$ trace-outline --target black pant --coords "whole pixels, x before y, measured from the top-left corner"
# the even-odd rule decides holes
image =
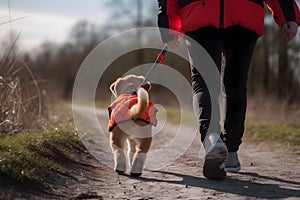
[[[247,86],[248,72],[251,60],[258,36],[250,30],[239,26],[235,26],[225,29],[217,29],[213,27],[207,27],[199,29],[199,30],[187,33],[187,36],[191,37],[203,47],[208,53],[218,68],[221,75],[220,80],[223,84],[225,91],[223,95],[225,104],[224,127],[222,137],[227,147],[229,152],[234,152],[238,150],[241,143],[244,130],[244,126],[247,103]],[[197,53],[193,47],[193,43],[190,43],[189,47],[189,53],[191,61],[191,75],[193,91],[198,103],[199,109],[197,114],[200,126],[199,130],[201,134],[201,139],[203,142],[210,124],[211,112],[211,100],[209,92],[204,80],[196,68],[196,66],[201,67],[201,60],[197,61]]]

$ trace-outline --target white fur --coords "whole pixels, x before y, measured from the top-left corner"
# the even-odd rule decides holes
[[[114,162],[115,164],[114,169],[122,172],[126,171],[126,158],[124,153],[122,149],[118,149],[120,150],[114,152]],[[116,148],[118,148],[117,146]]]
[[[136,115],[134,114],[138,113],[138,106],[139,102],[146,101],[147,101],[147,105],[148,105],[149,99],[148,92],[143,88],[139,88],[137,92],[138,99],[138,103],[132,106],[130,110],[131,115]]]
[[[130,173],[142,173],[144,166],[146,158],[146,153],[138,153],[137,155],[136,153],[133,159],[132,167]]]
[[[138,98],[140,100],[146,100],[148,103],[149,99],[148,92],[143,88],[139,88],[137,92]]]
[[[136,104],[132,106],[130,110],[130,114],[133,115],[136,113],[137,113],[137,109],[138,105]]]

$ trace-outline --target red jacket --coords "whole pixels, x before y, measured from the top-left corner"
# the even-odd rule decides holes
[[[165,30],[161,30],[162,38],[165,43],[173,39],[172,30],[178,31],[183,33],[196,30],[202,27],[209,26],[213,26],[220,29],[232,26],[237,25],[247,28],[255,32],[260,36],[263,34],[265,12],[263,3],[265,2],[271,12],[276,23],[280,26],[289,21],[293,21],[300,24],[300,13],[295,0],[158,0],[160,11],[158,15],[158,24],[160,28],[170,29],[170,31]]]
[[[108,109],[109,113],[109,117],[108,130],[111,131],[116,124],[124,122],[131,120],[130,109],[133,105],[137,103],[138,99],[136,94],[123,94],[119,96],[118,96],[109,107]],[[139,118],[137,119],[142,120],[155,126],[157,125],[156,112],[158,111],[151,101],[149,101],[148,108],[146,112]]]

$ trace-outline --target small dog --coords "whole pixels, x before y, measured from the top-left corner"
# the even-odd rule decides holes
[[[128,75],[122,78],[118,78],[115,82],[111,84],[110,89],[116,98],[109,107],[109,119],[108,130],[111,132],[110,137],[110,143],[114,156],[115,167],[114,168],[117,173],[121,174],[125,173],[127,166],[125,151],[126,147],[125,143],[128,142],[128,148],[127,156],[130,169],[130,176],[140,176],[143,170],[146,157],[152,141],[152,125],[156,126],[157,121],[156,116],[157,109],[156,108],[149,99],[148,91],[150,90],[151,86],[149,82],[143,86],[139,87],[144,80],[143,76]]]

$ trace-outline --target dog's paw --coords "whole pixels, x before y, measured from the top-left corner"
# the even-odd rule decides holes
[[[116,168],[115,172],[119,174],[120,175],[126,174],[125,173],[125,171],[117,170]]]
[[[141,173],[132,173],[131,171],[130,175],[133,177],[139,177],[143,174]]]

